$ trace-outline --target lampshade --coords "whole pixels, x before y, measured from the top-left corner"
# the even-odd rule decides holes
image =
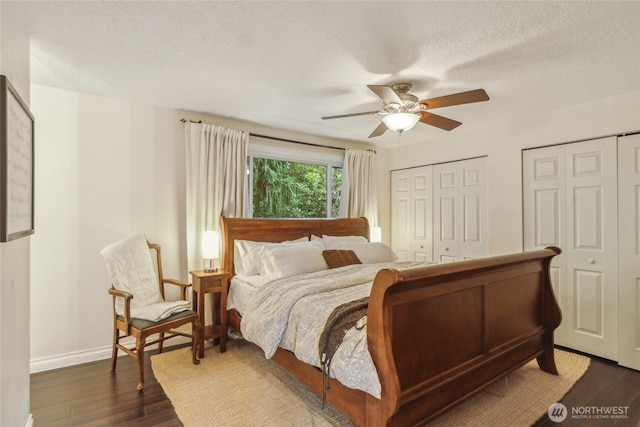
[[[410,129],[419,121],[420,117],[418,114],[410,113],[404,113],[395,113],[384,116],[382,120],[388,128],[394,131],[398,132],[402,132],[406,131]]]
[[[371,227],[370,230],[370,241],[373,242],[381,242],[381,228],[379,227]]]
[[[202,255],[204,259],[215,259],[219,258],[220,250],[220,235],[219,231],[205,231],[202,237]]]

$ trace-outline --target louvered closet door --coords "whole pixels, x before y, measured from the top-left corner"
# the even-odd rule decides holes
[[[569,347],[617,361],[618,333],[617,205],[617,167],[616,138],[606,138],[587,142],[568,144],[566,153],[567,165],[567,258],[568,274],[573,286],[568,287],[569,312],[567,317],[569,329],[568,338]]]
[[[619,364],[635,369],[640,370],[640,134],[619,138],[618,146],[619,242],[619,351]]]
[[[411,188],[411,173],[409,169],[403,170],[392,171],[391,175],[392,183],[392,204],[391,208],[392,226],[391,235],[392,239],[391,243],[391,247],[398,257],[400,261],[407,261],[411,260],[412,223]]]
[[[523,151],[523,202],[524,224],[524,250],[542,249],[549,246],[555,246],[562,249],[563,253],[553,258],[550,269],[551,280],[555,295],[563,312],[563,320],[559,328],[555,332],[555,344],[567,345],[567,308],[569,304],[566,269],[566,231],[565,146],[554,146],[538,149]]]

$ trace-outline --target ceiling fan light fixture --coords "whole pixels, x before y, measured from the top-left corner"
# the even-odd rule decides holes
[[[384,116],[382,120],[384,123],[390,130],[402,133],[409,130],[419,121],[420,117],[418,114],[413,113],[399,112],[400,113],[395,113]]]

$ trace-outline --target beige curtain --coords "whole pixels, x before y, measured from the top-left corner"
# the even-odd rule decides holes
[[[202,269],[202,248],[201,241],[204,231],[219,231],[219,216],[240,217],[244,216],[246,207],[246,164],[249,133],[208,124],[185,122],[186,164],[186,231],[188,266],[189,270]]]
[[[375,152],[370,150],[355,150],[347,149],[345,152],[345,159],[343,173],[343,179],[346,184],[343,190],[342,209],[346,217],[367,217],[370,227],[377,227],[377,195],[375,179]]]

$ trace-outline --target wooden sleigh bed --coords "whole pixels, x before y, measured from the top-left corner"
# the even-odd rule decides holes
[[[443,264],[434,264],[407,270],[383,269],[375,277],[369,301],[367,329],[367,343],[383,389],[380,400],[362,391],[348,388],[332,379],[326,399],[359,426],[405,426],[425,424],[493,382],[535,358],[542,370],[556,375],[553,332],[560,324],[561,314],[550,284],[549,267],[551,259],[561,251],[557,248],[551,247],[542,250]],[[255,219],[222,217],[221,226],[225,248],[221,264],[226,271],[234,272],[234,241],[239,239],[268,242],[280,242],[314,234],[338,236],[359,235],[369,238],[369,227],[366,219]],[[320,369],[299,361],[290,351],[279,349],[272,359],[320,396],[323,391],[322,374]],[[237,311],[229,310],[229,326],[240,332],[241,317]]]

